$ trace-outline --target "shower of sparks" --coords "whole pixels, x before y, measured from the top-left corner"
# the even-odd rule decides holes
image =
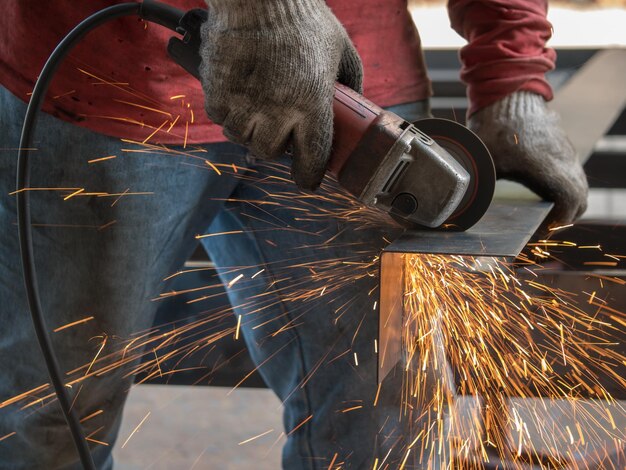
[[[613,312],[593,296],[579,300],[580,295],[551,287],[538,281],[529,255],[521,255],[514,265],[498,259],[443,255],[403,255],[405,266],[403,342],[406,350],[405,405],[404,413],[410,420],[412,414],[423,414],[415,419],[415,433],[425,432],[421,441],[422,463],[438,461],[442,455],[457,468],[481,468],[495,455],[507,463],[506,468],[523,468],[533,461],[544,468],[557,468],[573,456],[594,451],[580,431],[576,438],[569,427],[562,428],[544,408],[532,410],[526,423],[507,397],[552,399],[563,416],[574,416],[576,429],[585,429],[590,423],[613,441],[617,449],[622,449],[626,430],[616,428],[612,414],[605,407],[607,402],[621,414],[625,411],[598,380],[600,371],[622,389],[626,388],[626,380],[616,366],[625,363],[625,358],[615,347],[620,332],[619,321],[609,319],[611,312],[624,319],[622,312]],[[453,414],[457,393],[482,397],[481,411],[468,416]],[[541,450],[535,448],[537,437],[532,441],[528,428],[537,430],[542,439]],[[598,309],[592,316],[579,306],[588,302]],[[543,257],[550,256],[546,243],[536,253]],[[567,247],[572,244],[550,241],[553,246]],[[584,398],[598,399],[592,403]]]
[[[401,418],[412,424],[411,435],[407,437],[393,468],[412,468],[411,460],[418,457],[422,462],[451,461],[449,469],[482,468],[496,456],[511,462],[509,468],[524,468],[524,462],[533,461],[543,468],[553,468],[588,450],[603,454],[624,446],[624,430],[619,428],[612,413],[625,411],[598,380],[599,372],[611,378],[617,387],[626,387],[626,380],[619,371],[626,361],[615,346],[626,324],[626,315],[611,307],[604,287],[624,282],[610,276],[590,275],[588,293],[566,292],[541,280],[541,262],[553,259],[554,249],[597,250],[601,260],[588,262],[587,266],[618,267],[623,257],[606,258],[599,245],[579,246],[567,241],[546,240],[530,246],[513,264],[498,259],[434,255],[405,255],[403,342],[406,356]],[[265,213],[267,229],[258,240],[277,245],[269,236],[274,231],[302,233],[307,222],[341,222],[345,231],[380,231],[378,243],[344,242],[340,234],[310,233],[318,241],[299,248],[298,253],[284,253],[284,259],[264,265],[223,267],[231,281],[219,288],[244,289],[267,276],[267,290],[274,289],[291,311],[290,321],[282,325],[272,313],[272,299],[264,293],[248,298],[236,310],[246,311],[246,325],[253,329],[277,324],[272,337],[296,328],[320,298],[333,305],[335,325],[354,304],[349,287],[359,280],[378,276],[380,249],[394,238],[381,213],[366,208],[326,180],[315,194],[299,192],[290,185],[289,169],[272,163],[266,166],[275,172],[269,177],[233,165],[208,162],[191,144],[183,151],[147,142],[167,125],[163,123],[143,142],[127,140],[124,152],[169,157],[196,163],[197,168],[240,178],[250,184],[263,178],[263,195],[254,200],[230,200]],[[104,337],[100,349],[90,362],[67,373],[69,387],[85,383],[89,378],[123,370],[126,377],[137,375],[140,383],[188,369],[179,367],[189,356],[206,357],[222,338],[239,337],[242,315],[237,313],[237,326],[221,327],[223,321],[235,314],[234,306],[206,312],[189,323],[161,325],[125,338]],[[556,399],[563,414],[576,419],[562,429],[541,404],[532,410],[518,410],[506,397],[538,397]],[[49,404],[55,397],[47,383],[0,403],[0,408],[24,401],[29,406]],[[186,294],[199,304],[218,295],[213,284],[183,291],[154,293],[155,301]],[[341,357],[358,367],[357,352],[343,348],[320,359],[299,386],[304,386],[311,376]],[[456,412],[457,393],[481,397],[481,406],[468,415]],[[273,207],[289,208],[297,215],[288,223],[270,213]],[[357,293],[372,297],[366,313],[377,316],[377,290]],[[373,468],[390,468],[390,452],[376,457]],[[379,405],[380,385],[372,402],[340,410],[346,412]],[[83,188],[28,188],[20,190],[64,191],[64,197]],[[93,194],[103,197],[125,197],[131,193],[83,193],[73,194],[73,198]],[[195,239],[242,234],[242,230],[197,235]],[[532,448],[531,428],[543,438],[542,450]],[[197,381],[206,383],[215,371],[229,364],[223,360]],[[312,414],[289,431],[289,436],[314,418]],[[89,321],[85,319],[57,328],[56,332]],[[146,420],[149,412],[126,440],[123,447]],[[354,339],[359,333],[359,324],[346,337]],[[367,347],[378,355],[377,340]],[[585,312],[583,305],[595,308],[593,315]],[[343,257],[331,254],[338,247],[342,249]],[[170,278],[194,271],[171,273]],[[337,467],[337,453],[329,468]],[[180,120],[178,115],[170,124],[170,129]],[[242,443],[270,434],[271,430]],[[613,440],[609,445],[601,434]]]

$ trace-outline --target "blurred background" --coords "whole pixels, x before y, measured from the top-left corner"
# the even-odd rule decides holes
[[[586,47],[626,46],[626,0],[562,0],[549,2],[548,18],[554,26],[554,34],[550,43],[551,47],[565,47],[569,48]],[[438,48],[461,47],[465,42],[450,27],[445,7],[446,2],[442,0],[410,0],[410,7],[413,13],[413,18],[419,30],[425,48]]]

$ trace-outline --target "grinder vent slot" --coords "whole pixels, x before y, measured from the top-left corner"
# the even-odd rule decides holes
[[[400,160],[394,169],[391,175],[387,181],[382,189],[382,193],[387,193],[391,191],[397,182],[409,166],[410,161],[406,160]]]

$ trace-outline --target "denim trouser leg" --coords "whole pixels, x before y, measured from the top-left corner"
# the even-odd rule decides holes
[[[32,157],[33,174],[31,187],[84,188],[84,192],[117,194],[106,197],[77,195],[63,200],[71,191],[34,191],[31,195],[37,272],[45,316],[50,330],[90,316],[94,320],[51,334],[62,370],[70,371],[121,349],[130,335],[151,327],[157,303],[149,301],[168,287],[162,280],[181,266],[197,245],[195,235],[203,232],[237,182],[225,173],[220,177],[201,160],[157,153],[127,153],[120,150],[131,145],[71,125],[42,114],[39,121]],[[15,197],[7,194],[15,188],[15,162],[25,105],[5,90],[0,89],[0,225],[2,232],[0,247],[0,372],[0,403],[49,381],[33,331],[25,300],[16,230]],[[36,469],[73,468],[77,465],[75,450],[56,401],[19,409],[34,401],[35,397],[0,408],[0,437],[11,435],[0,442],[0,469]],[[116,371],[92,377],[73,388],[80,393],[74,406],[80,418],[104,410],[84,423],[85,434],[110,446],[93,443],[94,457],[100,469],[110,467],[110,450],[114,443],[123,404],[133,377],[128,375],[132,363]],[[193,153],[215,162],[243,164],[243,150],[231,144],[210,145],[204,153]],[[92,163],[87,161],[114,155],[113,159]],[[71,377],[84,375],[88,368],[82,368]],[[106,360],[93,366],[104,367]],[[99,350],[106,337],[106,346]]]
[[[283,467],[287,469],[327,469],[332,461],[344,468],[359,469],[372,468],[375,458],[381,460],[392,450],[386,462],[397,466],[408,438],[399,425],[400,411],[401,372],[388,381],[376,398],[378,389],[376,381],[377,359],[375,340],[378,332],[377,298],[378,266],[376,259],[384,243],[383,236],[393,237],[393,232],[364,229],[357,223],[345,223],[329,214],[336,214],[340,209],[324,190],[318,192],[319,196],[298,200],[298,192],[291,183],[268,178],[253,184],[239,185],[222,211],[213,222],[210,232],[244,232],[227,237],[211,237],[202,241],[220,269],[222,280],[226,285],[243,274],[242,278],[227,290],[231,302],[242,317],[241,326],[248,348],[264,379],[285,404],[284,425],[288,438],[283,453]],[[262,174],[282,179],[288,174],[263,167]]]

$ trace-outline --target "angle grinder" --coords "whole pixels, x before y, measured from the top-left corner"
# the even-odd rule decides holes
[[[479,221],[487,210],[493,197],[496,178],[493,162],[487,148],[474,133],[461,124],[445,119],[429,118],[410,123],[393,113],[384,110],[348,87],[336,83],[334,98],[334,139],[328,170],[344,188],[366,205],[386,212],[402,225],[409,228],[435,228],[457,230],[466,230]],[[168,54],[183,68],[200,80],[200,26],[209,18],[206,10],[196,9],[180,15],[180,20],[175,29],[183,38],[171,37],[168,46]],[[146,13],[146,18],[169,27],[165,22]],[[144,5],[149,6],[158,2],[144,1]]]

